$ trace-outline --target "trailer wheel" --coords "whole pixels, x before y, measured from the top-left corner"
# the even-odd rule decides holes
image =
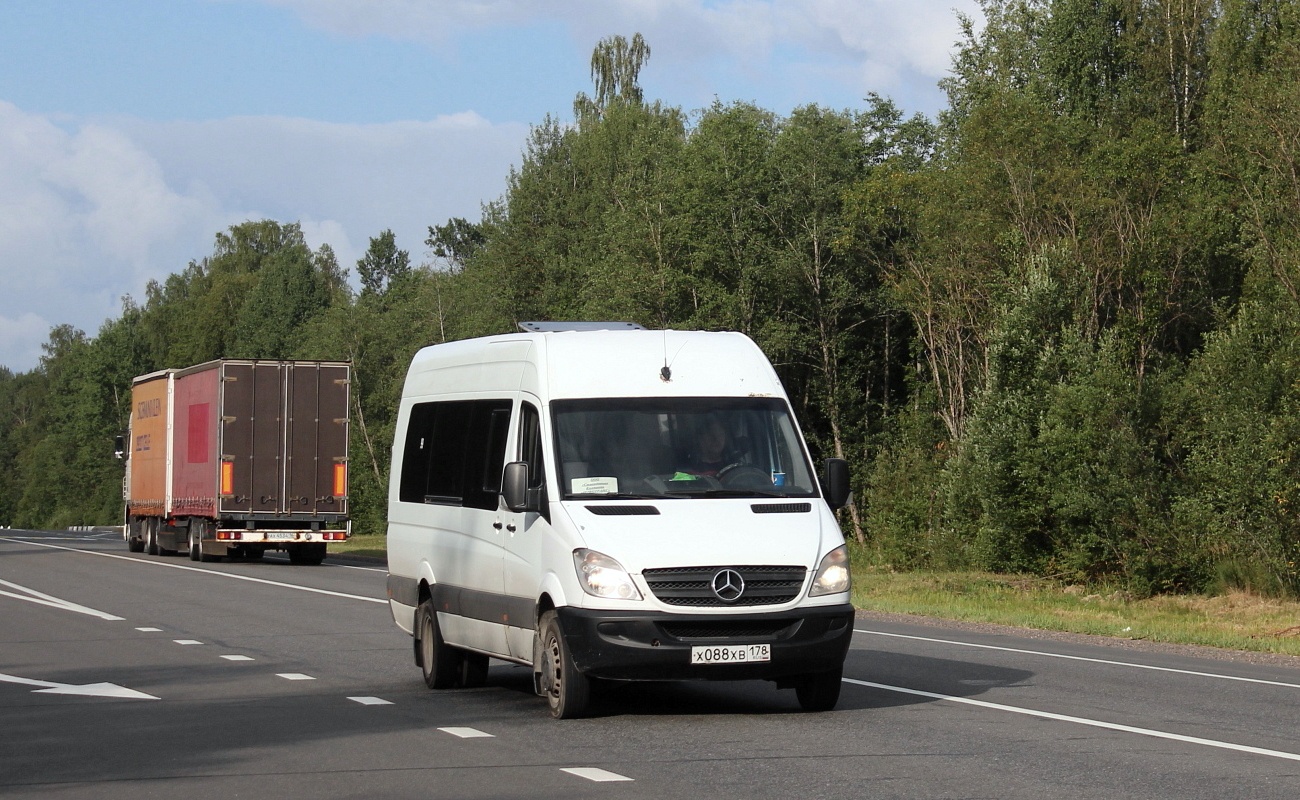
[[[549,705],[551,716],[556,719],[566,719],[584,716],[587,712],[590,696],[590,680],[575,667],[556,612],[552,610],[544,613],[539,623],[541,647],[541,687]]]
[[[208,563],[220,561],[221,556],[207,553],[203,550],[203,540],[207,538],[209,524],[207,520],[191,520],[189,538],[190,556],[191,560]]]
[[[416,617],[417,647],[418,658],[426,685],[431,689],[449,689],[455,686],[460,676],[462,653],[444,643],[437,622],[436,613],[430,599],[425,599],[418,608]]]
[[[145,549],[144,535],[141,530],[142,522],[137,520],[127,524],[127,539],[128,551],[134,553],[142,553]]]
[[[160,554],[157,538],[157,519],[152,517],[144,519],[143,523],[145,534],[145,545],[144,549],[147,555],[156,556]]]
[[[796,695],[802,710],[809,712],[819,712],[830,711],[835,707],[841,690],[843,670],[842,665],[838,668],[828,672],[806,675],[796,686]]]

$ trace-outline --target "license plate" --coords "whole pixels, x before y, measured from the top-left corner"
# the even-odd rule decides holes
[[[269,541],[292,541],[296,535],[290,532],[268,532],[265,537]]]
[[[692,646],[691,651],[691,664],[697,665],[762,662],[769,662],[771,657],[770,644],[759,644],[724,646]]]

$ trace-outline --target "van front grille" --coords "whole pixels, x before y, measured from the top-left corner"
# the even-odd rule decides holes
[[[806,569],[798,566],[749,566],[727,567],[712,567],[661,568],[644,570],[643,576],[655,597],[665,603],[676,606],[717,608],[722,607],[742,607],[785,604],[796,599],[804,583]],[[714,577],[724,570],[735,571],[743,581],[743,590],[735,600],[725,600],[713,591]]]

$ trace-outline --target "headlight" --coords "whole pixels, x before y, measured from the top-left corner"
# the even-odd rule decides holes
[[[601,553],[585,549],[576,549],[573,554],[574,561],[580,583],[586,592],[597,597],[634,600],[641,600],[642,596],[629,575],[619,562]]]
[[[843,545],[828,553],[822,560],[815,575],[809,595],[816,596],[846,592],[850,587],[850,575],[847,545]]]

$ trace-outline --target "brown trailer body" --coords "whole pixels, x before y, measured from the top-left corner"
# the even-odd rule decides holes
[[[132,449],[126,484],[127,537],[131,550],[166,553],[186,548],[196,561],[226,556],[259,558],[267,549],[286,549],[294,562],[317,563],[325,554],[325,542],[345,540],[349,534],[347,483],[348,422],[350,366],[344,362],[219,360],[180,370],[170,370],[137,378],[133,383]]]

